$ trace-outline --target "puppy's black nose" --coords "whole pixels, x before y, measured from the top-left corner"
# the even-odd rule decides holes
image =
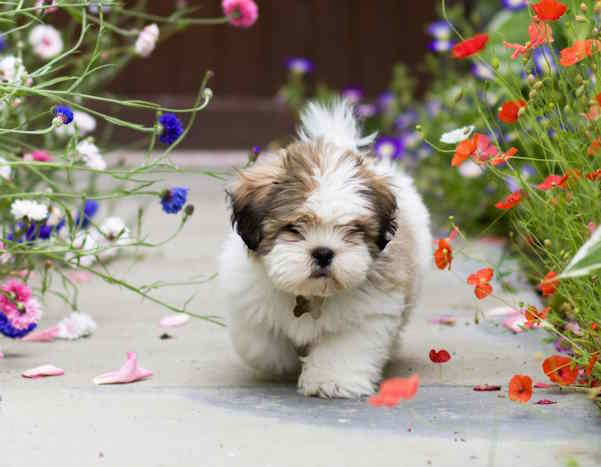
[[[332,249],[325,247],[318,247],[311,252],[312,256],[320,267],[326,267],[330,265],[334,257],[334,252]]]

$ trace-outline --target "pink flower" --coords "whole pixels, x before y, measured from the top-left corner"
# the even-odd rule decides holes
[[[472,159],[477,163],[485,163],[490,159],[498,154],[498,148],[491,143],[489,137],[483,134],[478,134],[477,148],[475,152],[472,156]]]
[[[28,161],[49,162],[53,160],[53,157],[46,151],[41,150],[37,150],[30,153],[25,154],[24,159],[26,161]]]
[[[251,27],[256,21],[258,17],[258,8],[256,4],[253,0],[222,0],[222,7],[226,16],[230,19],[231,24],[238,27],[247,28]]]
[[[136,353],[132,352],[127,352],[127,360],[119,370],[100,375],[94,378],[93,381],[96,385],[106,384],[129,383],[148,378],[153,375],[152,371],[144,369],[138,366]]]
[[[41,317],[42,311],[40,303],[32,297],[31,289],[25,284],[16,280],[12,280],[7,283],[2,285],[0,288],[2,292],[0,295],[0,310],[6,317],[12,326],[19,330],[27,329],[31,324],[38,322]]]

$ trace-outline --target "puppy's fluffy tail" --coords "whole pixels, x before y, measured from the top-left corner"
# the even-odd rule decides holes
[[[307,105],[301,114],[301,125],[298,131],[298,136],[301,141],[306,141],[315,140],[320,138],[342,148],[352,150],[358,150],[372,143],[376,136],[376,133],[362,138],[360,126],[354,114],[353,107],[346,101],[338,99],[329,104],[324,104],[313,102]]]

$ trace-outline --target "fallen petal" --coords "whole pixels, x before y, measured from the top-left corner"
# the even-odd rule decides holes
[[[75,271],[70,274],[70,276],[71,280],[76,283],[78,284],[82,284],[86,283],[90,281],[93,275],[88,271]]]
[[[456,322],[456,318],[454,316],[448,315],[443,315],[436,319],[434,319],[429,321],[429,323],[434,324],[436,324],[448,326],[455,326]]]
[[[555,401],[550,400],[546,399],[541,399],[534,404],[539,405],[550,405],[557,404],[557,402]]]
[[[54,340],[58,336],[59,330],[59,326],[54,326],[44,330],[36,331],[32,332],[24,337],[22,340],[32,342],[50,342]]]
[[[22,374],[22,377],[34,379],[43,377],[54,376],[60,376],[65,374],[64,370],[55,366],[48,364],[24,371]]]
[[[121,384],[130,383],[150,377],[153,373],[151,371],[141,368],[138,366],[136,353],[132,352],[127,352],[127,359],[123,366],[118,371],[109,372],[98,376],[93,379],[93,382],[98,385],[107,384]]]
[[[59,332],[56,338],[71,340],[75,340],[80,338],[89,336],[96,330],[97,326],[94,320],[87,314],[79,312],[73,312],[66,318],[61,321],[58,325]]]
[[[178,327],[184,325],[190,318],[190,316],[182,313],[178,313],[169,315],[161,319],[160,325],[164,327]]]
[[[513,316],[503,321],[503,325],[510,330],[515,333],[520,333],[525,331],[527,323],[528,323],[526,317],[522,314],[518,314],[520,315]]]
[[[553,385],[541,382],[536,382],[533,387],[539,389],[546,389],[552,387]]]
[[[495,391],[500,391],[502,386],[498,385],[490,385],[486,384],[484,385],[478,385],[473,388],[474,391],[486,392]]]

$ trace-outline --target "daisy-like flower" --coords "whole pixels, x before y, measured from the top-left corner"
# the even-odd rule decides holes
[[[286,59],[286,69],[291,73],[298,75],[304,75],[312,72],[314,68],[313,63],[309,60],[305,58],[301,57],[291,57]]]
[[[53,159],[52,155],[46,151],[42,150],[36,150],[29,153],[28,153],[24,155],[24,161],[46,162],[51,162]]]
[[[518,121],[519,115],[519,111],[527,106],[526,101],[520,100],[510,101],[512,100],[504,102],[498,112],[498,116],[499,120],[505,123],[509,124],[513,124]]]
[[[60,105],[55,108],[55,112],[56,118],[60,120],[62,124],[67,125],[72,122],[74,118],[74,114],[72,110],[69,106],[64,105]]]
[[[485,298],[492,293],[493,289],[489,282],[493,277],[495,271],[491,268],[483,268],[475,273],[470,275],[467,280],[467,284],[475,286],[474,292],[476,297],[481,300]]]
[[[555,21],[561,18],[567,9],[566,5],[556,0],[542,0],[536,4],[530,4],[534,12],[539,19],[545,21]]]
[[[130,238],[130,230],[120,218],[116,217],[108,217],[102,224],[99,229],[99,234],[98,242],[100,246],[104,246],[111,245],[117,247],[128,245]],[[117,253],[117,248],[110,248],[103,251],[99,254],[100,258],[104,260],[114,257]]]
[[[437,250],[434,253],[435,264],[439,269],[443,270],[447,268],[450,270],[453,257],[453,250],[451,245],[449,239],[439,239],[438,246]]]
[[[93,116],[86,112],[75,110],[73,113],[73,125],[66,126],[62,125],[54,129],[56,135],[63,137],[68,137],[74,135],[76,128],[79,136],[85,136],[95,131],[97,125],[96,120]]]
[[[258,8],[256,4],[253,0],[222,0],[222,7],[225,14],[230,20],[231,24],[238,27],[247,28],[251,27],[256,21],[258,17]]]
[[[518,11],[523,9],[526,8],[527,4],[527,0],[502,0],[502,3],[505,9],[512,11]]]
[[[514,375],[510,381],[508,386],[509,394],[509,399],[524,404],[528,402],[531,399],[533,391],[532,380],[529,376],[521,375]]]
[[[8,161],[4,158],[0,156],[0,178],[4,179],[5,180],[10,180],[12,169],[10,165],[8,165]]]
[[[96,258],[93,253],[98,247],[98,243],[95,238],[95,236],[85,231],[80,231],[75,237],[71,246],[74,250],[79,250],[79,254],[69,251],[65,256],[65,261],[74,265],[75,267],[77,264],[77,259],[79,256],[79,264],[85,267],[89,267],[95,262]]]
[[[511,209],[519,204],[523,199],[523,191],[520,189],[510,194],[504,199],[496,203],[495,207],[502,210],[507,210]]]
[[[542,367],[544,372],[552,382],[565,386],[573,384],[578,377],[579,372],[578,368],[570,357],[559,355],[554,355],[544,360]]]
[[[29,79],[28,74],[20,58],[10,55],[0,59],[0,82],[16,85],[27,83]]]
[[[469,138],[475,129],[475,125],[472,125],[461,128],[459,128],[443,134],[440,139],[441,142],[447,144],[457,144]]]
[[[159,123],[162,129],[159,138],[161,142],[167,145],[172,145],[176,141],[177,141],[183,132],[183,126],[180,120],[175,114],[171,113],[164,113],[159,119]]]
[[[381,137],[378,137],[374,145],[374,151],[377,157],[387,160],[396,160],[401,158],[404,153],[404,146],[400,138],[390,137],[385,136]]]
[[[16,199],[11,206],[11,214],[18,220],[23,219],[27,219],[30,221],[40,221],[44,219],[48,216],[48,209],[46,205],[32,200],[22,200]]]
[[[154,50],[159,37],[160,32],[157,24],[154,23],[143,28],[139,34],[135,43],[134,49],[136,54],[144,58],[148,57]]]
[[[35,54],[42,59],[50,59],[59,55],[62,51],[64,46],[60,32],[52,26],[43,24],[40,24],[33,27],[30,32],[28,40]]]
[[[487,34],[482,33],[461,42],[452,47],[452,56],[457,59],[464,59],[472,56],[478,53],[485,48],[489,38]]]
[[[348,102],[352,105],[356,105],[360,102],[364,95],[362,89],[357,87],[348,87],[343,89],[341,93],[342,98]]]
[[[182,187],[175,187],[168,190],[165,190],[161,196],[161,204],[164,212],[170,214],[176,214],[182,209],[185,204],[187,200],[188,188]]]
[[[96,170],[105,170],[107,166],[106,162],[100,152],[98,148],[95,144],[88,140],[84,140],[77,144],[76,149],[75,147],[77,153],[82,159],[89,168]]]

